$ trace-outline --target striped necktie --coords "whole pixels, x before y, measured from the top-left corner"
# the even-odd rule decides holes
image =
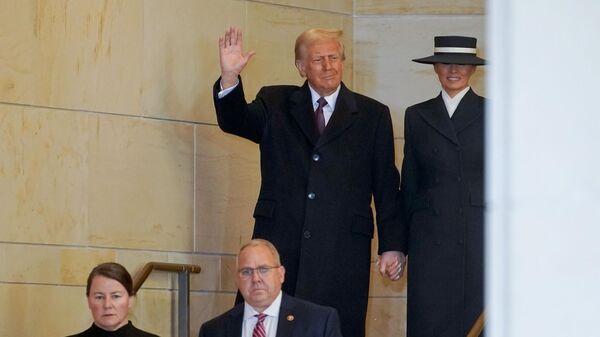
[[[264,328],[263,322],[265,319],[267,315],[263,313],[259,314],[255,316],[259,319],[258,320],[254,328],[252,335],[252,337],[266,337],[265,326]]]

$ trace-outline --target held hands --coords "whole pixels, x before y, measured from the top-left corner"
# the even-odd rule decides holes
[[[225,32],[225,35],[219,38],[219,50],[221,73],[221,85],[224,90],[237,84],[238,80],[238,76],[254,54],[256,53],[253,51],[243,53],[242,43],[243,39],[241,30],[237,28],[231,27]]]
[[[395,281],[399,280],[402,276],[405,268],[406,260],[406,256],[402,252],[396,251],[389,251],[382,253],[382,255],[377,257],[376,263],[382,276],[387,276],[390,280]]]

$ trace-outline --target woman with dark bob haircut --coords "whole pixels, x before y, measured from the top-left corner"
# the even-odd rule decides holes
[[[128,314],[133,302],[133,284],[131,276],[127,270],[121,265],[117,263],[109,262],[100,264],[91,271],[88,277],[86,289],[86,294],[88,302],[88,306],[92,314],[94,321],[90,328],[78,334],[68,337],[106,337],[110,336],[119,337],[159,337],[134,327],[128,319]]]

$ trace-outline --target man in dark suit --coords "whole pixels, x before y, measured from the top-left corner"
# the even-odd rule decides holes
[[[244,301],[225,313],[203,324],[200,329],[199,337],[341,337],[339,319],[336,310],[332,308],[318,305],[286,295],[281,290],[285,277],[285,268],[281,265],[279,255],[276,249],[270,242],[260,239],[254,239],[240,249],[237,262],[238,269],[237,284]]]
[[[394,280],[400,277],[404,260],[400,229],[399,174],[394,162],[393,131],[388,107],[374,100],[351,91],[342,83],[344,52],[340,30],[311,29],[303,32],[295,42],[296,68],[307,80],[302,86],[284,85],[263,87],[251,103],[247,104],[239,74],[255,52],[242,52],[242,33],[232,27],[219,39],[221,76],[214,86],[214,100],[219,126],[225,131],[248,139],[261,145],[261,190],[254,212],[255,222],[253,237],[268,239],[278,248],[287,271],[284,293],[335,308],[339,311],[344,337],[364,337],[369,283],[371,242],[374,232],[374,218],[370,203],[373,197],[376,209],[381,272]]]
[[[462,36],[435,37],[435,55],[412,61],[433,65],[442,87],[441,93],[435,98],[409,107],[405,115],[405,140],[401,187],[405,208],[405,229],[408,236],[408,257],[409,261],[408,286],[407,337],[465,337],[483,310],[483,278],[484,114],[484,98],[477,95],[469,86],[469,80],[478,65],[483,65],[486,61],[476,56],[476,39]]]

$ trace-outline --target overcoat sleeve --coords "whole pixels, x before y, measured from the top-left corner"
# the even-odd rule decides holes
[[[215,83],[213,87],[213,98],[219,126],[224,132],[231,133],[250,140],[256,143],[260,142],[268,118],[266,106],[260,97],[260,92],[256,99],[250,104],[246,103],[242,82],[240,77],[237,87],[225,96],[218,99],[218,93],[220,90],[220,77]]]
[[[413,199],[418,189],[420,180],[420,170],[414,154],[413,146],[413,136],[411,126],[412,126],[411,117],[416,113],[410,108],[408,108],[405,113],[404,126],[404,136],[405,140],[404,147],[404,154],[401,172],[401,183],[400,187],[403,209],[403,218],[402,222],[405,232],[408,233]]]
[[[395,161],[393,129],[389,109],[386,105],[384,113],[382,113],[377,127],[374,147],[373,166],[373,194],[375,203],[379,244],[378,251],[379,254],[388,251],[396,251],[407,252],[407,237],[403,230],[402,223],[402,218],[401,201],[399,188],[399,176]]]

